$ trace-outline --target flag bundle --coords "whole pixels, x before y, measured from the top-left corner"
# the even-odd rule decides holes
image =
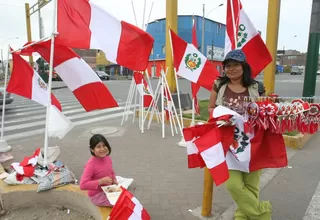
[[[268,49],[262,39],[259,32],[255,28],[250,19],[244,10],[240,1],[241,0],[227,0],[227,16],[226,25],[225,48],[225,54],[232,50],[236,49],[240,49],[246,54],[247,61],[250,65],[252,72],[252,76],[255,77],[272,61],[272,57]]]
[[[129,191],[122,187],[121,186],[122,191],[114,207],[113,207],[108,219],[111,220],[149,220],[151,219],[148,213],[144,207],[142,205]]]
[[[143,74],[139,72],[134,72],[134,79],[137,86],[138,91],[140,95],[141,96],[143,97],[143,101],[144,107],[148,107],[150,106],[153,99],[152,94],[151,94],[149,86],[146,80],[145,79]]]
[[[13,163],[11,164],[12,168],[16,171],[16,177],[18,181],[22,181],[24,177],[32,177],[34,174],[35,167],[38,161],[39,153],[40,155],[41,151],[39,147],[33,154],[33,155],[29,157],[25,157],[20,163]]]
[[[245,133],[243,121],[239,121],[233,126],[218,126],[217,123],[221,121],[226,121],[230,122],[234,120],[233,118],[238,116],[230,110],[226,111],[222,111],[224,107],[219,106],[213,113],[213,118],[206,124],[190,127],[183,130],[184,137],[187,142],[188,168],[203,167],[203,161],[209,170],[217,186],[226,181],[229,177],[228,169],[233,170],[239,170],[243,172],[251,172],[262,169],[269,168],[280,168],[288,165],[286,150],[283,138],[281,134],[272,133],[269,129],[260,129],[256,126],[252,133]]]
[[[217,186],[225,182],[229,178],[229,174],[225,156],[225,152],[221,137],[220,131],[216,124],[217,123],[208,123],[210,124],[198,125],[193,127],[185,128],[183,130],[184,137],[187,143],[188,163],[188,167],[191,168],[199,167],[201,168],[205,166],[209,169],[214,181]]]

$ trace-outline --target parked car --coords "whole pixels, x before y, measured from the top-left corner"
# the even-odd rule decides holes
[[[8,105],[6,104],[11,104],[14,100],[10,93],[6,92],[6,100],[5,104]],[[0,104],[2,107],[4,95],[4,88],[2,87],[0,87]]]
[[[317,73],[317,75],[320,75],[320,70],[318,70]]]
[[[109,75],[103,71],[95,71],[98,76],[101,80],[109,80],[110,79],[110,75]]]

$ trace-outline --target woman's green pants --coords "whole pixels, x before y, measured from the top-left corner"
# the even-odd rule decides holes
[[[260,181],[261,171],[257,171],[249,173],[233,170],[229,170],[230,177],[226,183],[226,187],[233,199],[236,203],[238,207],[235,213],[235,220],[271,220],[271,216],[272,210],[271,203],[268,201],[260,201],[259,199],[260,185]]]

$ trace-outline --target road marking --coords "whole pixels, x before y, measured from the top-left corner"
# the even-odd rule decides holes
[[[26,138],[33,136],[39,135],[44,133],[44,128],[40,129],[38,129],[31,131],[24,132],[20,132],[17,134],[9,135],[5,135],[4,139],[8,141],[11,140]],[[110,115],[98,117],[93,118],[81,121],[73,122],[74,126],[76,126],[88,124],[104,120],[112,119],[117,118],[123,116],[123,112],[119,113],[118,113]],[[127,112],[127,114],[132,115],[133,113],[134,112],[131,111]]]
[[[29,123],[21,123],[23,122],[30,121],[30,117],[23,119],[20,121],[20,125],[15,125],[6,127],[5,125],[4,127],[4,131],[6,132],[15,130],[20,129],[29,128],[44,125],[45,123],[45,115],[35,118],[40,120],[35,122]],[[86,118],[99,115],[102,114],[115,112],[122,111],[122,115],[123,114],[124,106],[123,107],[119,107],[101,110],[94,111],[90,112],[84,112],[80,114],[75,115],[70,117],[66,117],[71,121],[77,119]],[[70,114],[75,112],[79,112],[79,110],[84,111],[83,109],[80,109],[76,110],[64,112],[65,115]]]
[[[308,207],[304,217],[303,220],[319,220],[320,218],[320,181]]]

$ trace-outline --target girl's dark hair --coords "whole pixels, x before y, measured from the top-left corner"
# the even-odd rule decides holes
[[[258,82],[254,80],[251,75],[251,69],[250,65],[246,62],[239,62],[241,65],[243,69],[242,82],[244,87],[246,87],[246,88],[254,84]],[[220,84],[219,87],[220,87],[225,84],[227,84],[230,80],[226,75],[224,72],[223,76],[219,77]],[[223,63],[223,69],[225,69],[225,65],[229,62],[227,61]]]
[[[108,149],[109,151],[108,155],[112,154],[111,153],[111,148],[108,142],[104,136],[100,134],[96,134],[92,136],[89,142],[90,146],[89,145],[91,155],[94,156],[96,155],[91,151],[96,147],[96,146],[99,142],[103,142]]]

